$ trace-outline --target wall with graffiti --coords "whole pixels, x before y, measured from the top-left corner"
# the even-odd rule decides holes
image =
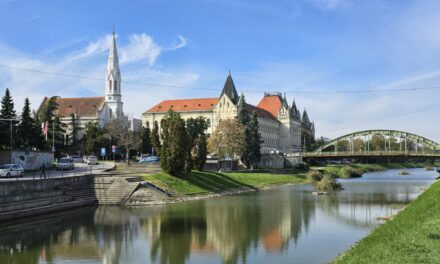
[[[52,165],[52,161],[53,163],[54,156],[52,152],[28,151],[23,151],[15,150],[11,152],[9,151],[0,151],[0,163],[8,163],[21,164],[25,170],[36,170],[40,169],[43,164],[49,169]]]

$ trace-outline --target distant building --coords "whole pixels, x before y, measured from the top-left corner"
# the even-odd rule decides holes
[[[308,124],[307,129],[303,129],[303,123],[301,119],[301,115],[293,100],[291,107],[287,102],[286,98],[279,93],[271,94],[266,93],[257,106],[247,104],[247,108],[250,113],[256,111],[259,123],[259,130],[263,139],[262,148],[262,153],[280,152],[287,153],[297,152],[301,151],[301,135],[302,131],[314,133],[314,129],[310,129],[309,122],[314,127],[313,123],[307,121],[304,125]],[[164,117],[169,109],[180,113],[183,119],[195,118],[201,116],[207,119],[209,124],[208,133],[212,134],[221,119],[229,119],[237,117],[239,103],[242,97],[238,95],[231,74],[229,74],[219,98],[202,98],[188,99],[166,100],[162,101],[143,113],[143,126],[147,126],[151,128],[155,125],[160,126],[161,121]]]
[[[94,122],[98,124],[103,128],[106,123],[117,118],[125,118],[123,108],[121,84],[121,75],[119,65],[115,35],[113,31],[112,42],[110,48],[109,53],[105,85],[105,96],[95,97],[89,97],[67,98],[58,97],[56,101],[59,106],[55,114],[60,117],[61,121],[66,124],[70,123],[72,119],[72,114],[75,118],[79,126],[84,128],[88,122]],[[137,128],[139,125],[140,119],[130,119],[132,128]],[[45,97],[42,102],[37,112],[40,112],[43,106],[47,104],[49,97]],[[76,135],[80,138],[83,135]]]

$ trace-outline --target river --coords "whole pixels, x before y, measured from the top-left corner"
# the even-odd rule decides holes
[[[32,219],[23,219],[12,225],[0,227],[0,263],[174,263],[328,263],[383,222],[377,218],[395,214],[432,184],[438,173],[422,169],[407,169],[412,174],[405,176],[398,176],[399,169],[364,174],[361,178],[339,180],[345,189],[335,195],[321,196],[312,195],[313,186],[307,185],[287,186],[270,190],[162,206],[124,208],[120,207],[89,207]]]

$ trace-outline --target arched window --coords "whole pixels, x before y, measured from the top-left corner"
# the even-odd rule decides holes
[[[112,82],[113,81],[109,80],[109,86],[108,84],[109,89],[109,92],[111,92],[112,88]]]
[[[117,81],[114,81],[114,92],[117,92]]]
[[[111,108],[109,110],[109,117],[112,118],[113,116],[113,112]]]

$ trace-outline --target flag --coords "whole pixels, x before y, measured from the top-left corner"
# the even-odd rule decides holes
[[[47,120],[44,124],[43,134],[45,135],[45,139],[47,142],[48,136],[48,124]]]

